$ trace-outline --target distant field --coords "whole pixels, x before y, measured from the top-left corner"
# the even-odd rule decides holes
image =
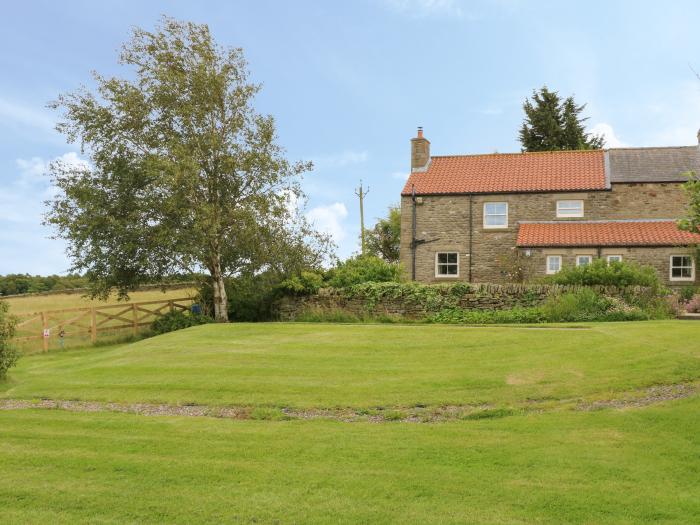
[[[118,301],[115,295],[106,301],[89,300],[80,294],[62,294],[58,293],[46,295],[29,295],[22,297],[15,297],[4,300],[10,305],[11,312],[15,314],[27,313],[50,310],[98,306],[104,306],[110,304],[116,304]],[[180,289],[171,289],[164,292],[157,290],[136,291],[130,294],[130,302],[137,302],[187,297],[196,293],[194,288],[182,288]]]
[[[696,523],[700,512],[700,395],[700,323],[677,321],[653,322],[586,324],[580,328],[468,327],[431,325],[235,324],[202,326],[128,344],[25,356],[0,388],[0,473],[0,505],[3,523],[278,523],[601,524]],[[201,407],[244,407],[215,417],[192,414]],[[75,411],[28,408],[61,399]],[[434,418],[412,417],[418,411]],[[140,415],[108,411],[131,410]]]

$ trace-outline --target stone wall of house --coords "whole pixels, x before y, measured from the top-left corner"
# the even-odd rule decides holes
[[[276,304],[276,316],[283,321],[294,321],[304,312],[335,312],[340,311],[360,317],[367,316],[385,316],[412,319],[422,319],[441,310],[443,306],[432,306],[418,300],[411,296],[383,297],[375,301],[361,295],[348,295],[343,290],[329,289],[321,289],[318,294],[299,297],[285,297]],[[518,306],[535,306],[543,303],[549,296],[579,289],[575,286],[504,284],[471,284],[468,291],[456,298],[455,305],[465,309],[482,310],[486,309],[493,310],[509,309]],[[631,288],[624,290],[613,287],[592,287],[607,296],[617,297],[625,293],[645,293],[645,288]],[[449,288],[445,287],[442,292],[449,293]]]
[[[416,253],[416,280],[424,283],[468,281],[471,263],[471,282],[508,282],[504,272],[506,261],[514,251],[519,221],[568,220],[666,219],[678,217],[686,205],[687,200],[680,183],[646,183],[618,184],[606,191],[525,194],[424,196],[416,209],[417,238],[429,241],[418,246]],[[411,253],[412,213],[411,197],[403,196],[401,202],[402,215],[401,234],[401,261],[406,278],[410,279],[412,267]],[[485,202],[508,202],[509,208],[508,227],[501,229],[484,229],[483,224],[483,211]],[[435,277],[435,255],[442,251],[455,251],[459,253],[459,275],[455,277]],[[651,255],[654,261],[645,261],[659,267],[661,279],[668,281],[668,250],[652,248],[657,251],[636,250],[629,253],[629,260],[642,259]],[[556,219],[556,200],[584,200],[584,218]],[[470,215],[472,224],[471,254],[470,249]],[[544,262],[536,273],[544,272]]]

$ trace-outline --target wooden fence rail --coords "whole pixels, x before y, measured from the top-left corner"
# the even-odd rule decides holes
[[[62,345],[65,338],[88,337],[92,343],[96,342],[101,332],[116,332],[128,330],[134,335],[138,334],[139,329],[150,325],[159,317],[167,312],[178,311],[188,311],[194,301],[190,298],[178,298],[153,301],[126,303],[97,307],[75,308],[18,314],[17,332],[14,341],[21,342],[42,340],[42,351],[48,351],[51,340],[59,340]]]

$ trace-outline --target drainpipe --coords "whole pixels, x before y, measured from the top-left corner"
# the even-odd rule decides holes
[[[473,195],[469,193],[469,255],[468,276],[468,280],[471,284],[472,281],[473,243]]]
[[[412,261],[412,281],[416,281],[416,249],[417,245],[416,232],[417,228],[416,223],[416,202],[415,187],[413,184],[412,189],[412,237],[411,241]]]

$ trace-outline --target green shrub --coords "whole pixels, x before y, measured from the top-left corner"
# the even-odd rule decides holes
[[[302,271],[300,275],[296,275],[281,282],[276,288],[278,292],[284,295],[302,296],[315,294],[323,285],[323,275],[316,272]]]
[[[533,324],[547,322],[541,308],[535,307],[516,307],[511,309],[499,310],[473,310],[456,307],[454,308],[446,308],[428,318],[429,322],[439,323],[462,324],[510,324],[514,323]]]
[[[622,300],[605,297],[588,288],[583,288],[577,291],[549,297],[542,307],[543,314],[548,322],[568,322],[641,320],[648,319],[649,315],[637,307],[628,305]]]
[[[358,317],[341,309],[328,310],[330,309],[310,309],[305,311],[304,311],[296,317],[296,321],[303,322],[318,322],[341,323],[357,323],[363,321]]]
[[[14,317],[8,314],[9,307],[6,302],[0,300],[0,379],[4,378],[8,369],[15,365],[18,358],[18,353],[14,346],[10,343],[15,331],[16,321]]]
[[[654,268],[649,266],[641,266],[634,263],[616,261],[609,263],[603,259],[597,259],[588,265],[563,267],[557,274],[547,277],[546,281],[554,284],[569,285],[596,286],[594,285],[623,287],[632,286],[640,286],[652,288],[656,290],[660,289],[662,285]]]
[[[400,269],[399,264],[389,263],[380,258],[373,256],[357,256],[340,263],[334,268],[328,271],[327,285],[336,288],[347,288],[356,285],[369,282],[398,282],[400,279]]]
[[[684,286],[680,289],[680,297],[684,302],[688,302],[692,300],[695,295],[698,291],[697,287],[690,285]]]
[[[200,314],[194,314],[189,312],[173,311],[165,314],[155,320],[152,324],[152,331],[156,334],[161,334],[212,322],[210,317]]]
[[[468,324],[509,324],[513,323],[532,324],[551,322],[623,321],[645,320],[669,317],[668,308],[661,305],[664,301],[659,301],[658,309],[647,310],[626,304],[622,299],[605,297],[588,288],[583,288],[576,292],[550,296],[541,307],[517,307],[501,310],[467,310],[457,307],[444,309],[428,318],[428,322]]]

